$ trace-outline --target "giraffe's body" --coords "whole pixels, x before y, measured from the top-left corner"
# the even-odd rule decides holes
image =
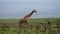
[[[25,16],[25,17],[20,20],[20,24],[24,23],[28,23],[29,16],[30,18],[31,16],[34,12],[38,12],[35,10],[34,10],[29,14]]]

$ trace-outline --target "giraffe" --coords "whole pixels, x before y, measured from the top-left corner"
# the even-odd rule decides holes
[[[35,11],[36,14],[37,12],[34,8],[33,11],[29,14],[25,16],[25,17],[21,19],[19,24],[27,23],[25,24],[27,24],[29,19]]]
[[[34,8],[33,11],[27,15],[25,16],[21,19],[20,18],[18,29],[17,28],[18,33],[20,33],[22,25],[22,24],[26,24],[26,26],[24,26],[24,32],[28,32],[27,33],[29,32],[30,34],[28,27],[29,29],[28,21],[30,17],[31,17],[33,13],[37,13],[37,12]]]

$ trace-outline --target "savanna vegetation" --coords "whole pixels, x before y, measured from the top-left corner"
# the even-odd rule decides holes
[[[32,18],[28,20],[28,28],[26,24],[22,24],[21,27],[17,27],[19,26],[19,20],[21,19],[0,19],[0,34],[60,34],[60,18]]]

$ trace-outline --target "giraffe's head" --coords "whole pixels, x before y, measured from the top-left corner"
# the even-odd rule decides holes
[[[32,12],[38,13],[37,12],[34,8],[33,11]]]

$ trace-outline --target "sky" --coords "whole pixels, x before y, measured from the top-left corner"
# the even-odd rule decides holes
[[[34,8],[37,12],[38,13],[34,13],[31,17],[32,18],[46,18],[50,17],[48,18],[55,17],[60,17],[60,0],[0,0],[0,18],[22,18],[26,15],[29,14]]]

